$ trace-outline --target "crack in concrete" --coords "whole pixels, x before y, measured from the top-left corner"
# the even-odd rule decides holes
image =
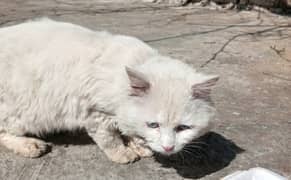
[[[32,177],[31,175],[31,180],[37,180],[40,174],[44,167],[49,166],[49,165],[52,160],[52,158],[50,158],[47,160],[42,161],[42,163],[37,167],[39,168],[36,168],[33,172]]]
[[[285,52],[285,48],[281,49],[277,49],[275,45],[274,46],[270,46],[270,47],[280,58],[285,60],[289,62],[291,62],[291,59],[289,59],[283,56],[283,55]]]
[[[283,28],[290,28],[291,26],[291,25],[284,25],[282,26],[278,26],[261,30],[254,32],[245,33],[241,34],[238,34],[234,36],[229,39],[222,45],[220,49],[213,54],[213,56],[204,63],[201,66],[200,64],[200,68],[204,68],[205,67],[210,63],[215,60],[216,60],[217,56],[221,53],[224,52],[225,49],[231,42],[240,37],[254,35],[256,35],[272,31]]]
[[[182,38],[190,36],[195,36],[199,35],[206,34],[214,32],[222,31],[236,26],[232,25],[229,25],[231,26],[221,27],[223,28],[218,28],[206,31],[198,32],[187,33],[171,36],[159,38],[147,40],[144,40],[144,42],[149,43],[161,41],[166,40],[180,38]]]
[[[289,78],[278,75],[271,73],[267,72],[263,72],[263,74],[268,76],[273,77],[278,79],[287,81],[291,81],[291,79]]]

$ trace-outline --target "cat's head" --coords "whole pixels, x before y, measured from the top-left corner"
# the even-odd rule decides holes
[[[153,150],[160,153],[168,155],[178,152],[188,143],[192,140],[202,135],[209,129],[213,115],[215,110],[210,101],[210,94],[211,90],[218,80],[218,76],[208,76],[197,73],[189,66],[181,62],[174,60],[164,59],[162,60],[154,60],[134,68],[126,68],[126,73],[128,77],[128,96],[121,106],[118,111],[118,115],[120,119],[119,125],[122,132],[128,135],[136,135],[144,138],[148,146]]]

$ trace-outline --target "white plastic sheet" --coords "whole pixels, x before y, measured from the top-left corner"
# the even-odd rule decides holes
[[[244,171],[238,171],[227,176],[221,179],[224,180],[286,180],[288,179],[278,174],[266,169],[259,167],[255,168],[254,168]]]

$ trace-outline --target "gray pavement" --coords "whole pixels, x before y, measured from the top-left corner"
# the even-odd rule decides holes
[[[38,159],[28,159],[16,156],[0,146],[0,180],[53,180],[57,179],[72,180],[90,179],[103,180],[141,180],[145,179],[158,180],[177,180],[186,178],[212,180],[218,179],[234,171],[259,166],[267,168],[291,178],[291,18],[258,11],[219,11],[191,6],[185,7],[173,7],[162,5],[135,3],[111,3],[99,0],[0,0],[0,26],[6,26],[24,21],[28,19],[45,16],[58,20],[68,21],[98,30],[106,30],[111,32],[136,36],[150,44],[164,54],[179,59],[193,65],[198,71],[219,74],[222,78],[213,93],[213,97],[218,110],[217,125],[203,140],[206,144],[191,157],[178,158],[178,157],[167,158],[158,156],[154,158],[143,159],[132,164],[122,165],[110,162],[84,132],[76,133],[63,133],[48,137],[48,140],[55,143],[50,153]]]

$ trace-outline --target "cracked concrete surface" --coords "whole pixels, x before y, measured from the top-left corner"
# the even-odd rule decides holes
[[[88,179],[106,180],[110,179],[123,180],[140,180],[145,179],[164,180],[191,178],[198,178],[210,180],[218,179],[236,170],[243,170],[258,166],[265,167],[285,176],[291,178],[291,19],[287,16],[282,16],[256,11],[218,11],[195,7],[175,7],[159,5],[136,3],[110,3],[105,1],[91,0],[30,0],[20,1],[0,0],[0,26],[6,26],[24,21],[28,19],[46,16],[58,20],[68,21],[98,30],[104,30],[138,37],[157,49],[164,54],[179,59],[192,65],[199,71],[212,73],[220,75],[221,79],[213,95],[218,110],[217,125],[203,140],[207,145],[201,146],[202,150],[193,153],[193,157],[188,157],[181,162],[178,157],[167,158],[156,156],[155,158],[143,159],[130,165],[122,165],[111,163],[87,136],[84,131],[76,134],[64,133],[48,137],[48,140],[55,143],[52,152],[38,159],[28,159],[16,156],[0,146],[0,179],[6,180],[67,179],[73,180]]]

